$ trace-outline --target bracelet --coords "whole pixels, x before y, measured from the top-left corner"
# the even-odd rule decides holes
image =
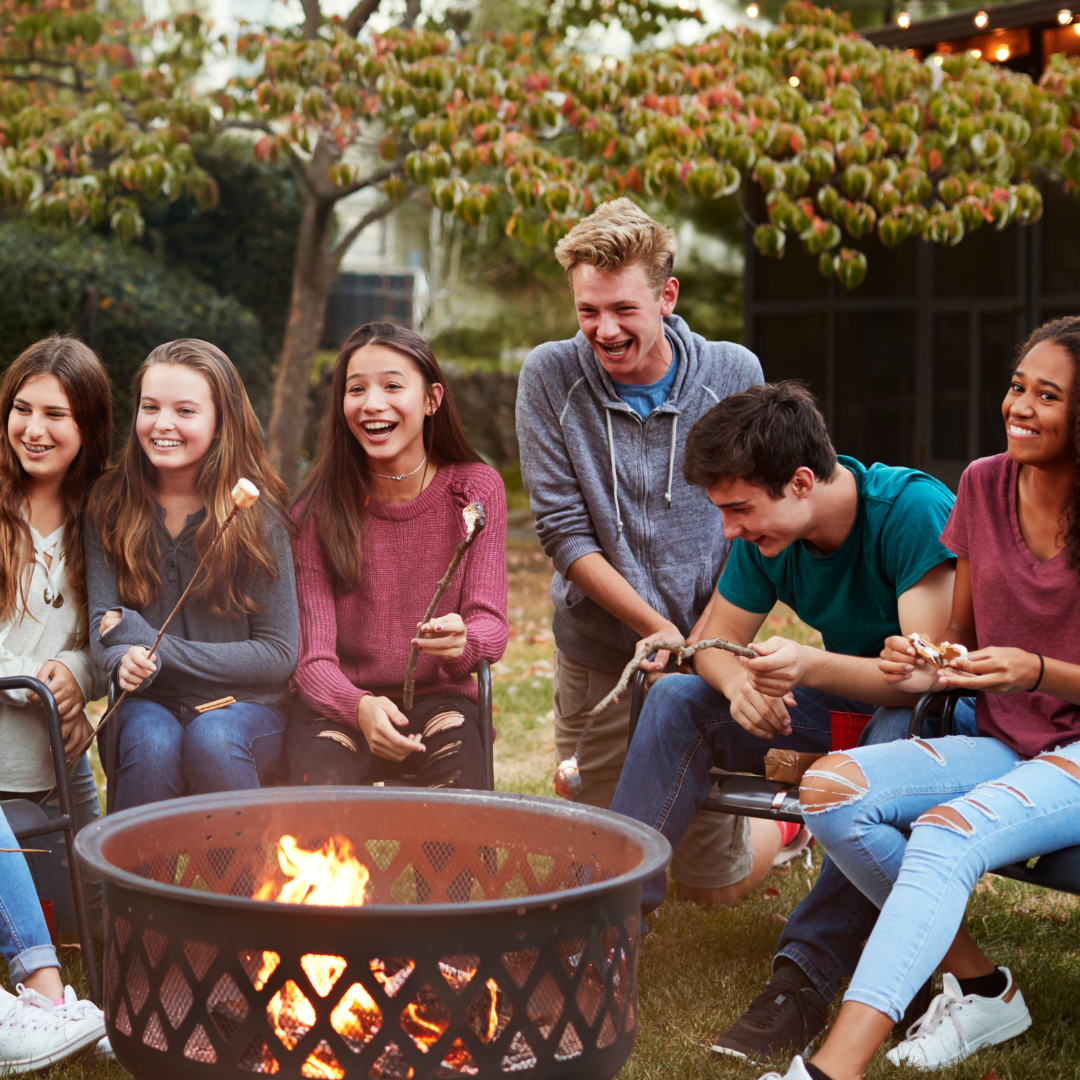
[[[1037,691],[1043,680],[1045,672],[1045,661],[1042,654],[1035,654],[1039,657],[1040,663],[1040,673],[1035,685],[1027,692],[1032,693]]]

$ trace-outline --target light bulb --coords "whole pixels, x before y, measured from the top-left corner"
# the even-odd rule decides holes
[[[789,84],[793,87],[797,87],[800,85],[800,81],[798,77],[794,75],[788,78]]]
[[[1003,62],[1007,60],[1010,55],[1010,49],[1006,46],[1001,46],[996,51],[995,55],[998,61]]]
[[[759,5],[756,3],[750,3],[746,9],[747,16],[752,19],[759,17],[760,11]]]
[[[977,27],[984,28],[988,25],[989,18],[986,12],[980,10],[974,17],[974,22]]]
[[[905,29],[909,27],[911,22],[910,15],[906,12],[901,12],[897,18],[897,23],[900,27]]]
[[[933,62],[935,66],[942,66],[943,62],[943,58],[940,54],[933,56]]]
[[[970,52],[971,57],[976,60],[980,59],[982,55],[981,50],[977,49],[971,49]]]
[[[1057,15],[1057,19],[1060,25],[1065,26],[1072,22],[1073,16],[1071,11],[1067,9],[1061,9]]]

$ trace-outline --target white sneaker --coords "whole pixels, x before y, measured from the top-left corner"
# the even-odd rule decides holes
[[[758,1079],[761,1080],[812,1080],[801,1056],[797,1055],[793,1060],[786,1073],[782,1075],[774,1071],[765,1074]]]
[[[908,1029],[907,1038],[887,1053],[887,1059],[896,1065],[908,1064],[918,1069],[932,1070],[961,1061],[982,1047],[1003,1042],[1025,1031],[1031,1024],[1031,1018],[1021,993],[1008,969],[1001,968],[1007,979],[1007,986],[1001,995],[992,998],[975,995],[962,996],[959,984],[953,975],[946,973],[943,977],[943,993],[934,998],[926,1014]]]
[[[0,999],[0,1075],[18,1074],[45,1067],[95,1045],[105,1034],[104,1015],[92,1002],[78,1000],[72,988],[66,987],[64,1005],[55,1006],[44,996],[19,984],[16,997],[5,993]]]

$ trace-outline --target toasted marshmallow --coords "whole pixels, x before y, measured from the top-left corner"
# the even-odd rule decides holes
[[[968,651],[965,646],[945,641],[938,645],[928,641],[919,634],[914,632],[906,636],[915,650],[918,656],[938,668],[942,668],[948,665],[951,661],[967,657]]]
[[[579,770],[576,754],[571,757],[560,762],[557,767],[552,787],[559,798],[571,799],[581,792],[582,782]]]
[[[240,478],[232,490],[231,495],[234,505],[241,509],[251,508],[260,496],[260,490],[251,482],[244,478]]]

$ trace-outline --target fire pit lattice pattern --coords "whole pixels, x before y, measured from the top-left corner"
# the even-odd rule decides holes
[[[440,803],[441,828],[430,839],[408,825],[390,840],[371,814],[306,813],[302,846],[316,848],[334,831],[352,836],[370,874],[366,904],[379,906],[359,913],[273,902],[234,904],[227,898],[249,898],[278,871],[276,832],[281,808],[272,804],[235,813],[226,806],[212,814],[178,814],[184,823],[170,832],[178,844],[133,842],[125,848],[118,839],[103,846],[107,858],[140,878],[169,888],[147,894],[106,881],[105,1008],[119,1059],[140,1078],[268,1075],[395,1080],[506,1075],[596,1078],[613,1075],[634,1045],[639,891],[607,892],[602,903],[582,901],[583,886],[598,886],[627,871],[627,841],[585,829],[524,843],[512,833],[491,843],[466,813],[458,824]],[[455,904],[424,920],[421,907]],[[521,907],[490,902],[517,899],[529,906]],[[527,904],[543,893],[552,903]]]

